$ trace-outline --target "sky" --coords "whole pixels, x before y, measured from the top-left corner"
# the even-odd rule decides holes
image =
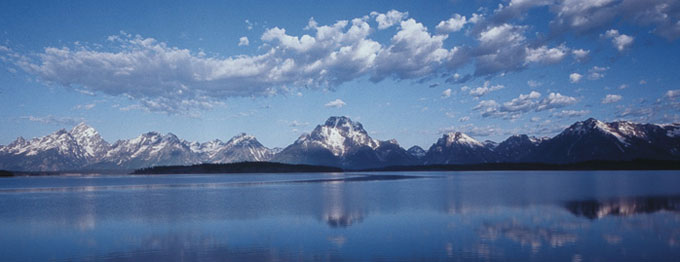
[[[680,123],[680,2],[672,0],[636,0],[388,1],[141,1],[4,1],[0,3],[0,144],[7,144],[20,136],[30,139],[84,122],[95,128],[107,142],[132,138],[149,131],[170,132],[189,141],[227,140],[241,131],[255,136],[267,147],[284,147],[331,116],[343,115],[361,123],[373,138],[382,140],[395,139],[406,148],[416,144],[427,148],[446,132],[461,131],[481,140],[501,141],[513,134],[553,136],[572,123],[592,117],[605,121],[626,120],[645,123]]]

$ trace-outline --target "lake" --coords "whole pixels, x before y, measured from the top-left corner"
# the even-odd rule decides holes
[[[680,171],[482,171],[477,172],[425,172],[184,175],[131,176],[127,175],[80,175],[41,177],[19,177],[0,179],[0,260],[5,261],[680,261]]]

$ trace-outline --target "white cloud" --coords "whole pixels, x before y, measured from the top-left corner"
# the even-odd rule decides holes
[[[249,41],[247,37],[245,36],[244,36],[239,39],[238,47],[239,46],[247,46],[249,45]]]
[[[542,84],[541,82],[534,80],[528,80],[527,83],[527,85],[533,88],[535,88],[541,86]]]
[[[452,91],[449,87],[449,89],[444,90],[442,93],[441,97],[443,98],[447,98],[451,96],[452,92]]]
[[[518,98],[515,98],[508,102],[503,103],[503,106],[499,109],[503,112],[526,112],[532,110],[536,107],[537,103],[536,99],[540,98],[541,94],[535,91],[532,91],[528,94],[520,94]]]
[[[97,105],[94,103],[89,104],[76,105],[74,108],[74,109],[79,110],[90,110],[96,106]]]
[[[473,110],[480,111],[482,116],[485,117],[499,116],[503,114],[499,114],[498,109],[500,105],[494,100],[481,100],[474,108],[473,106]]]
[[[436,27],[436,31],[439,33],[444,34],[448,34],[454,32],[460,31],[465,25],[468,22],[465,16],[461,16],[460,14],[454,14],[450,19],[443,21],[440,22]]]
[[[680,97],[680,89],[676,89],[674,90],[667,90],[667,91],[664,95],[664,97],[671,99],[674,99]]]
[[[551,93],[547,97],[543,99],[536,109],[537,113],[539,111],[551,109],[555,108],[559,108],[574,104],[577,102],[577,98],[559,94],[561,93]]]
[[[594,66],[593,68],[589,69],[588,79],[591,80],[598,80],[604,78],[605,74],[603,73],[609,69],[608,67],[604,67]]]
[[[495,85],[491,86],[489,81],[485,81],[482,87],[478,87],[470,90],[469,94],[473,96],[480,97],[485,95],[493,91],[499,90],[505,87],[502,85]]]
[[[465,122],[470,120],[470,117],[469,116],[465,116],[460,118],[459,117],[459,122]]]
[[[505,23],[500,25],[490,26],[478,34],[479,46],[474,49],[476,66],[474,75],[480,76],[519,70],[523,68],[526,64],[527,51],[524,33],[527,27],[523,26],[513,25]]]
[[[634,37],[628,35],[622,34],[620,34],[618,30],[614,29],[609,29],[611,30],[606,31],[604,35],[604,37],[611,39],[614,46],[619,52],[623,51],[633,44],[634,40]]]
[[[540,63],[551,64],[559,62],[566,56],[569,50],[564,44],[554,48],[547,48],[545,45],[535,49],[529,48],[527,46],[526,51],[527,55],[525,59],[526,63]]]
[[[572,50],[572,54],[575,59],[580,62],[585,60],[587,59],[590,52],[589,50],[579,49],[574,49],[576,50]]]
[[[333,88],[346,82],[366,77],[375,82],[388,78],[399,80],[435,77],[442,74],[453,76],[457,68],[469,65],[474,68],[474,74],[455,77],[455,81],[467,81],[475,77],[520,70],[528,63],[551,63],[560,61],[569,52],[566,46],[528,48],[524,34],[528,27],[506,23],[496,25],[484,23],[482,15],[474,14],[465,23],[478,23],[479,30],[471,30],[470,35],[479,41],[472,44],[445,47],[446,34],[433,34],[422,24],[413,19],[407,19],[407,13],[393,10],[383,14],[373,12],[370,16],[338,21],[332,24],[321,25],[311,18],[303,34],[295,35],[283,28],[274,26],[265,30],[260,37],[262,43],[259,53],[253,55],[243,54],[230,57],[214,56],[178,47],[154,39],[123,33],[109,37],[105,45],[93,44],[89,46],[81,44],[70,47],[48,47],[36,54],[12,58],[15,65],[45,82],[60,85],[88,94],[118,96],[131,99],[138,108],[175,114],[189,114],[223,105],[226,100],[235,97],[260,97],[281,94],[298,94],[302,89]],[[370,26],[374,18],[379,30],[398,25],[396,32],[383,43],[370,37],[376,28]],[[440,30],[459,29],[452,22],[460,23],[464,17],[455,15],[444,23]],[[471,94],[482,95],[489,92],[480,87]],[[239,45],[247,45],[251,40],[244,36],[239,41]],[[254,23],[246,21],[249,29]]]
[[[485,46],[490,47],[497,47],[508,44],[514,45],[518,44],[522,42],[526,39],[523,34],[526,28],[522,26],[511,25],[506,23],[501,25],[490,27],[486,30],[480,33],[478,40]]]
[[[386,13],[385,14],[376,12],[371,12],[370,15],[375,17],[375,19],[378,24],[378,29],[382,30],[391,27],[391,26],[400,22],[408,16],[408,12],[400,12],[396,10],[391,10]]]
[[[602,99],[601,103],[604,104],[614,103],[619,102],[622,98],[622,96],[620,95],[612,94],[608,94]]]
[[[340,99],[336,99],[336,100],[331,101],[327,103],[323,106],[328,107],[340,108],[346,105],[346,103]]]
[[[448,37],[445,35],[431,35],[423,24],[416,22],[413,18],[400,22],[400,28],[396,35],[392,37],[390,45],[380,51],[375,59],[376,73],[371,79],[377,81],[381,80],[388,76],[393,75],[400,79],[404,79],[420,77],[428,75],[436,71],[449,60],[456,55],[456,49],[448,50],[443,48],[443,41]]]
[[[551,116],[563,118],[564,117],[570,118],[568,117],[577,117],[584,116],[590,113],[590,111],[588,110],[561,110],[563,111],[555,112]]]
[[[581,74],[577,73],[573,73],[569,75],[570,82],[573,83],[577,83],[581,80],[583,76]]]
[[[566,0],[557,2],[551,9],[556,15],[555,19],[550,23],[558,29],[571,30],[577,32],[586,32],[602,25],[610,20],[616,15],[615,11],[609,8],[614,0]]]
[[[515,119],[519,117],[524,113],[531,111],[538,112],[551,109],[564,107],[576,103],[577,99],[573,97],[563,95],[559,93],[550,93],[547,97],[540,99],[543,96],[538,92],[532,91],[527,94],[521,94],[517,97],[500,105],[493,100],[486,100],[482,101],[472,109],[482,112],[482,117],[500,117],[508,119]]]

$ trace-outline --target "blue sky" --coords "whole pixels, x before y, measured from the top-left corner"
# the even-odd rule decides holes
[[[0,144],[8,144],[18,136],[31,137],[46,135],[59,128],[69,128],[83,120],[98,130],[107,141],[131,138],[148,131],[171,132],[189,141],[226,140],[242,131],[256,136],[266,146],[282,148],[332,115],[345,115],[362,123],[373,137],[382,140],[396,138],[404,148],[416,144],[428,148],[443,132],[462,131],[478,139],[500,141],[515,133],[550,137],[569,124],[590,117],[608,121],[619,120],[659,123],[680,122],[680,44],[680,2],[668,0],[633,1],[599,0],[595,1],[567,0],[477,1],[287,1],[275,4],[268,1],[203,1],[196,3],[165,1],[1,1],[0,13]]]

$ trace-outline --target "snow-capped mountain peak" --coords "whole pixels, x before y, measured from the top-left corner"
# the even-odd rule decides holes
[[[110,144],[101,138],[101,137],[97,131],[83,122],[82,122],[77,125],[69,132],[71,136],[75,139],[78,145],[84,150],[88,158],[98,159],[104,156],[109,149],[110,148]]]
[[[415,145],[411,147],[406,151],[409,153],[409,154],[418,158],[422,158],[426,155],[426,151],[422,148],[419,146]]]
[[[251,135],[249,135],[245,133],[241,133],[231,138],[226,144],[229,145],[234,145],[245,144],[250,143],[254,141],[257,141],[255,137]]]
[[[484,147],[484,144],[465,134],[461,132],[449,132],[451,133],[444,134],[444,137],[447,148],[453,144],[457,144],[464,145],[472,147]]]
[[[311,134],[302,136],[298,139],[297,143],[305,144],[309,143],[319,145],[331,151],[336,156],[344,156],[351,148],[363,146],[367,146],[373,149],[377,148],[380,143],[379,141],[371,138],[360,123],[351,121],[349,118],[342,116],[340,117],[331,117],[322,125],[317,126]]]
[[[630,143],[631,139],[647,139],[646,135],[648,135],[642,125],[626,121],[620,121],[607,123],[591,118],[590,118],[584,121],[575,123],[560,134],[560,135],[565,134],[582,135],[594,131],[616,138],[623,146],[627,147],[631,145]]]

